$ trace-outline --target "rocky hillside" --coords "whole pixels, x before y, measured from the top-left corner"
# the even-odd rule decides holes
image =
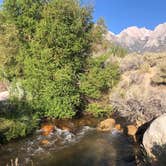
[[[118,85],[111,91],[110,100],[115,109],[119,112],[122,117],[127,117],[130,122],[137,123],[144,123],[151,120],[156,117],[166,112],[166,69],[166,53],[147,53],[142,55],[134,54],[127,55],[127,56],[120,60],[120,67],[122,75],[121,79]]]
[[[130,53],[131,52],[140,52],[138,53],[145,52],[159,52],[166,51],[166,23],[165,23],[158,25],[154,30],[150,30],[145,28],[139,28],[135,26],[127,28],[128,29],[123,30],[120,34],[116,35],[109,31],[106,37],[108,40],[112,41],[117,44],[128,49]]]

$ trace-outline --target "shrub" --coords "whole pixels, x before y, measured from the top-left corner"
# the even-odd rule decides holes
[[[102,117],[110,115],[112,112],[112,106],[110,105],[99,103],[95,102],[97,103],[93,103],[89,104],[87,109],[86,110],[86,111],[95,117]]]
[[[114,63],[113,65],[110,61],[107,61],[109,54],[105,54],[105,55],[98,57],[94,58],[90,58],[88,62],[88,65],[87,69],[88,69],[85,73],[81,75],[80,88],[81,92],[84,97],[88,102],[86,111],[92,115],[96,117],[101,117],[110,115],[112,111],[112,108],[108,102],[108,98],[107,94],[112,87],[116,85],[116,84],[119,80],[120,79],[119,68],[118,64]]]
[[[140,66],[144,63],[143,59],[144,58],[140,56],[142,55],[132,54],[130,54],[128,55],[122,59],[120,66],[120,70],[123,72],[134,70],[140,69]]]
[[[126,56],[127,54],[127,50],[124,48],[120,46],[113,44],[112,45],[110,49],[111,54],[114,56],[121,57],[122,58]]]
[[[15,100],[11,101],[10,102],[10,103],[1,104],[0,121],[0,138],[1,138],[0,142],[2,143],[19,137],[23,137],[30,133],[38,126],[39,120],[38,115],[32,112],[31,110],[32,110],[26,103]]]
[[[107,34],[107,28],[105,24],[105,20],[103,18],[99,18],[101,19],[97,20],[97,23],[95,24],[94,25],[91,32],[92,38],[92,48],[91,46],[92,51],[95,55],[101,52],[105,52],[108,48],[110,44],[111,43],[107,40],[106,39],[105,35]]]
[[[140,70],[142,73],[146,73],[150,72],[150,65],[146,62],[144,63],[140,66]]]
[[[164,62],[160,63],[157,67],[157,73],[153,76],[151,80],[153,84],[157,84],[160,85],[161,84],[166,85],[166,63]]]
[[[81,91],[85,96],[89,98],[98,99],[106,92],[108,92],[109,88],[112,88],[118,81],[120,77],[118,65],[116,64],[109,64],[105,65],[104,63],[107,57],[103,56],[97,58],[93,58],[89,60],[89,64],[88,71],[84,73],[81,77],[80,86]]]

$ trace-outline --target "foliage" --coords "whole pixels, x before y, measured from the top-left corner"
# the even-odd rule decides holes
[[[4,66],[6,66],[6,71],[7,73],[11,72],[12,74],[13,70],[14,59],[13,59],[16,55],[18,51],[18,42],[17,38],[18,32],[15,26],[11,23],[7,22],[7,20],[5,16],[4,17],[4,13],[0,12],[0,70],[1,78],[6,75],[4,70]],[[9,69],[10,67],[10,71]]]
[[[77,0],[66,0],[65,3],[60,0],[56,0],[46,1],[42,0],[38,1],[37,0],[28,2],[24,0],[15,2],[9,0],[5,0],[4,7],[5,11],[9,17],[11,22],[15,24],[19,32],[19,44],[20,42],[19,52],[15,57],[15,69],[13,75],[8,75],[7,78],[13,82],[19,83],[24,92],[24,97],[29,105],[31,105],[34,110],[40,111],[40,116],[50,116],[60,118],[72,117],[81,105],[80,93],[78,85],[80,72],[82,74],[90,49],[91,38],[90,36],[92,24],[91,17],[91,11],[86,7],[81,7]]]
[[[147,63],[143,63],[140,67],[140,71],[144,73],[146,73],[150,72],[150,65]]]
[[[93,53],[97,54],[99,52],[104,52],[109,48],[111,44],[106,38],[107,32],[108,32],[107,27],[105,23],[105,20],[103,18],[99,18],[101,19],[97,20],[96,24],[94,24],[94,25],[91,32],[92,40],[92,46],[91,48]]]
[[[2,65],[2,71],[3,77],[9,81],[11,86],[11,99],[8,107],[1,111],[0,115],[1,125],[0,132],[4,140],[9,140],[20,136],[24,136],[32,131],[38,123],[37,119],[43,117],[70,118],[74,116],[78,110],[84,109],[85,98],[94,99],[98,99],[111,88],[116,84],[119,79],[119,72],[117,64],[105,63],[108,57],[108,54],[95,58],[90,57],[95,45],[107,50],[110,43],[103,37],[107,31],[103,18],[99,20],[96,25],[93,24],[91,14],[92,10],[86,6],[81,6],[79,0],[27,0],[4,0],[3,8],[0,14],[0,46]],[[105,106],[96,105],[91,103],[88,110],[97,109],[91,112],[96,116],[103,116],[109,109]]]
[[[18,32],[19,31],[18,35],[19,41],[22,41],[24,48],[27,43],[28,46],[29,41],[32,40],[36,30],[36,27],[38,23],[41,19],[41,13],[44,7],[48,2],[47,0],[15,0],[17,1],[9,0],[4,0],[3,7],[4,14],[7,16],[9,22],[13,23],[17,28]]]
[[[110,105],[100,103],[96,102],[95,103],[91,103],[89,104],[87,109],[86,110],[87,112],[91,114],[95,117],[102,117],[107,116],[112,113],[112,106]]]
[[[10,141],[8,140],[14,139],[18,137],[23,137],[32,132],[37,126],[39,122],[38,117],[38,115],[32,112],[31,111],[30,107],[24,102],[16,101],[18,100],[14,100],[9,103],[1,103],[0,122],[0,134],[1,142]]]
[[[110,52],[112,52],[110,53],[114,55],[113,56],[121,57],[122,58],[126,56],[127,54],[127,50],[124,48],[120,46],[113,44],[112,44]]]
[[[93,58],[89,59],[89,64],[87,72],[81,77],[81,81],[80,85],[81,91],[86,97],[96,99],[98,99],[103,96],[101,95],[105,92],[106,92],[115,85],[118,81],[120,76],[119,74],[118,65],[116,64],[109,64],[105,65],[104,63],[108,57],[103,55],[97,58]]]
[[[107,28],[105,24],[105,20],[103,18],[99,18],[101,19],[98,19],[96,23],[93,27],[92,31],[92,35],[94,38],[93,39],[93,43],[100,43],[101,44],[102,39],[103,41],[103,34],[104,36],[107,32]]]

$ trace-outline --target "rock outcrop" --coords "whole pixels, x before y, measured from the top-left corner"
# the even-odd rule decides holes
[[[160,155],[161,154],[165,153],[166,155],[166,147],[165,149],[166,141],[166,114],[164,114],[154,120],[144,134],[143,139],[143,144],[149,156],[154,158],[158,159]]]

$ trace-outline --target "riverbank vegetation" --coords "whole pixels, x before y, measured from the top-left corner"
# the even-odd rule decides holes
[[[103,116],[112,111],[111,106],[107,106],[106,103],[102,102],[102,97],[108,93],[109,89],[113,87],[118,81],[120,77],[118,62],[114,63],[107,61],[112,54],[121,56],[126,53],[120,48],[114,46],[104,39],[104,35],[106,28],[102,19],[95,25],[92,20],[92,8],[87,6],[82,5],[76,0],[67,0],[64,2],[60,0],[43,1],[37,0],[28,2],[24,0],[20,1],[4,0],[0,13],[0,41],[1,79],[6,80],[9,84],[10,95],[10,100],[1,107],[0,116],[1,125],[0,128],[0,134],[3,140],[8,140],[29,134],[36,127],[42,117],[57,118],[72,118],[77,114],[85,110],[95,116]],[[101,55],[96,58],[93,53],[97,50],[95,49],[100,47]]]

